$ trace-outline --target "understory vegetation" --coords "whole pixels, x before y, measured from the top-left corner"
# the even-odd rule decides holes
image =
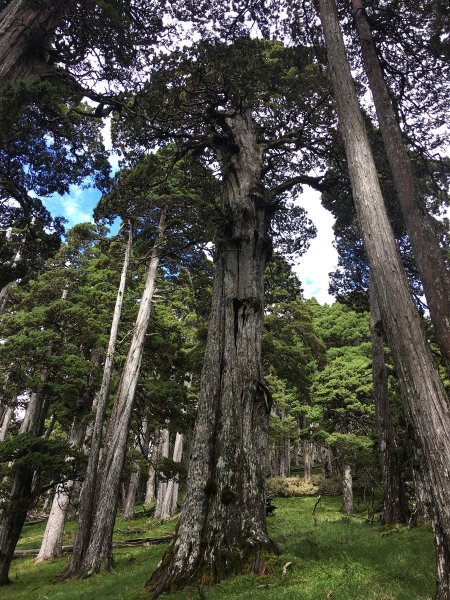
[[[341,497],[322,497],[315,511],[317,526],[313,523],[312,513],[318,497],[286,498],[275,498],[276,511],[268,519],[269,531],[282,551],[281,555],[271,559],[267,566],[267,575],[241,575],[214,586],[206,586],[199,591],[191,588],[165,596],[169,600],[181,600],[203,598],[210,600],[245,600],[252,597],[261,600],[384,600],[426,600],[432,596],[434,585],[434,566],[432,535],[430,527],[385,526],[367,523],[368,504],[357,498],[356,503],[357,512],[351,517],[343,516],[341,510]],[[67,557],[36,566],[32,558],[18,559],[12,563],[11,578],[13,584],[2,589],[2,600],[90,600],[94,598],[133,600],[148,599],[148,593],[143,587],[150,568],[155,568],[167,545],[159,545],[117,549],[113,553],[117,566],[113,571],[65,583],[55,583],[55,579],[65,566]],[[117,521],[114,540],[164,536],[175,529],[176,520],[158,523],[139,513],[133,521]],[[26,525],[17,549],[38,548],[43,534],[44,524]],[[69,521],[65,543],[69,544],[73,538],[73,523]],[[291,562],[285,575],[282,567]]]

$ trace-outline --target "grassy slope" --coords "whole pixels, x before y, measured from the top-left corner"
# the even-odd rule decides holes
[[[276,499],[277,512],[269,520],[270,531],[284,552],[271,562],[269,575],[261,577],[243,575],[203,590],[207,600],[327,600],[426,600],[432,596],[434,581],[432,540],[430,531],[423,528],[409,530],[402,528],[391,533],[377,525],[368,525],[362,516],[343,521],[339,509],[340,501],[336,498],[324,498],[317,510],[318,524],[314,527],[311,517],[314,498]],[[68,558],[41,565],[34,565],[31,559],[14,560],[11,576],[13,584],[1,589],[0,596],[2,600],[143,600],[149,598],[143,587],[144,582],[161,557],[165,546],[158,546],[115,550],[117,566],[113,572],[62,584],[53,583],[54,579],[62,570]],[[143,518],[128,523],[118,521],[116,539],[133,537],[131,530],[136,530],[136,537],[165,535],[174,527],[174,523],[160,525],[150,524]],[[38,547],[44,525],[26,526],[20,548]],[[164,597],[168,600],[194,600],[198,598],[198,592],[190,590]],[[293,565],[286,576],[282,577],[282,566],[290,561]],[[73,525],[69,523],[66,544],[73,535]]]

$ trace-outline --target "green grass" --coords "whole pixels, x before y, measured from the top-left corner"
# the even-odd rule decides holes
[[[343,520],[339,511],[340,498],[323,498],[316,512],[317,526],[312,523],[311,512],[315,498],[282,498],[274,500],[278,510],[268,520],[271,533],[283,551],[282,555],[270,561],[269,574],[261,577],[242,575],[203,590],[207,600],[327,600],[426,600],[432,597],[434,585],[433,547],[431,533],[427,528],[409,529],[402,527],[389,533],[389,528],[367,524],[363,514]],[[12,585],[0,589],[1,600],[148,600],[148,594],[142,587],[164,552],[165,545],[115,550],[116,569],[108,573],[64,583],[54,583],[54,579],[64,568],[67,558],[36,566],[31,559],[14,560],[11,572]],[[173,530],[174,522],[156,524],[143,517],[132,521],[117,522],[115,539],[162,536]],[[38,547],[44,524],[25,526],[20,548]],[[163,597],[169,600],[197,600],[197,591],[187,590]],[[292,567],[283,578],[282,573],[283,564],[292,561]],[[73,536],[73,523],[68,523],[67,544]]]

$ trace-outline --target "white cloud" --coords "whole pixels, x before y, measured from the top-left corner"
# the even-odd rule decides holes
[[[334,302],[334,298],[328,294],[329,279],[328,274],[336,268],[338,259],[337,253],[332,244],[334,238],[333,227],[334,219],[331,213],[322,207],[320,200],[320,193],[306,187],[304,193],[296,201],[307,210],[309,218],[313,221],[317,229],[317,236],[311,243],[309,249],[299,260],[295,268],[296,273],[302,282],[305,298],[315,297],[321,304]]]

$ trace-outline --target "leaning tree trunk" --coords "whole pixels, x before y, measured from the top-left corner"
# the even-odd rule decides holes
[[[46,46],[48,42],[48,37],[55,28],[64,9],[66,2],[43,0],[39,2],[31,2],[24,0],[11,0],[0,14],[0,88],[9,82],[14,82],[21,79],[27,79],[33,76],[45,73],[49,70],[46,57]]]
[[[178,476],[169,480],[164,487],[164,493],[160,493],[158,489],[158,498],[154,515],[155,519],[166,520],[170,518],[175,513],[178,494]],[[174,445],[173,454],[173,462],[181,462],[183,450],[183,444],[184,438],[183,434],[177,432]]]
[[[129,350],[124,366],[106,438],[107,443],[102,460],[102,471],[96,488],[95,509],[90,520],[89,542],[85,549],[84,555],[76,557],[80,560],[77,570],[71,569],[72,574],[85,575],[111,568],[113,564],[112,549],[112,537],[119,496],[121,478],[126,449],[129,426],[136,388],[139,377],[144,347],[145,337],[150,319],[152,302],[159,262],[166,226],[166,208],[161,210],[157,236],[152,250],[145,288],[142,296]]]
[[[1,424],[0,429],[0,442],[5,441],[9,428],[11,421],[15,411],[15,403],[16,405],[15,398],[11,403],[7,405],[0,420]]]
[[[347,464],[344,466],[343,479],[343,501],[342,512],[347,515],[354,514],[353,489],[353,480],[351,466]]]
[[[387,372],[385,361],[383,330],[381,318],[373,284],[369,283],[371,323],[373,392],[376,416],[376,423],[378,443],[378,452],[382,478],[384,496],[382,522],[387,524],[392,523],[404,522],[406,518],[405,496],[401,476],[401,469],[391,416]]]
[[[406,227],[408,232],[419,274],[422,282],[437,340],[450,366],[450,277],[433,223],[418,192],[412,164],[407,152],[405,142],[394,111],[389,91],[384,79],[375,44],[362,0],[352,0],[356,23],[360,40],[364,65],[372,94],[383,140]]]
[[[14,555],[15,548],[19,539],[28,512],[35,498],[33,487],[34,470],[32,465],[25,465],[19,467],[13,477],[11,491],[8,498],[2,505],[0,513],[0,586],[9,583],[9,568]],[[42,397],[41,390],[31,393],[29,404],[19,434],[26,434],[39,437],[43,432],[45,417],[48,405],[47,399]],[[41,374],[41,386],[45,383],[47,376],[46,371]]]
[[[131,222],[129,225],[129,233],[116,300],[105,361],[101,386],[95,401],[95,416],[90,443],[86,473],[81,493],[77,524],[77,530],[73,553],[69,564],[62,576],[63,578],[78,574],[88,545],[95,502],[95,496],[97,481],[97,476],[102,439],[103,427],[109,394],[117,338],[120,321],[128,271],[131,255],[133,239]]]
[[[258,145],[255,124],[249,112],[225,118],[228,140],[220,157],[223,168],[224,193],[222,210],[227,222],[217,239],[211,313],[198,402],[198,410],[185,499],[176,536],[147,585],[156,597],[161,593],[180,588],[189,583],[220,580],[246,568],[258,572],[262,571],[265,552],[276,552],[276,547],[267,534],[265,515],[265,465],[271,397],[263,380],[261,364],[261,345],[264,293],[264,269],[271,246],[268,236],[270,205],[261,183],[262,165],[262,149]]]
[[[351,75],[334,0],[319,0],[320,12],[324,32],[341,130],[345,146],[354,200],[383,321],[399,379],[406,408],[423,451],[424,465],[430,484],[432,503],[447,546],[450,541],[450,481],[448,474],[450,459],[450,416],[447,396],[434,364],[421,323],[413,302],[386,212],[369,143]]]

